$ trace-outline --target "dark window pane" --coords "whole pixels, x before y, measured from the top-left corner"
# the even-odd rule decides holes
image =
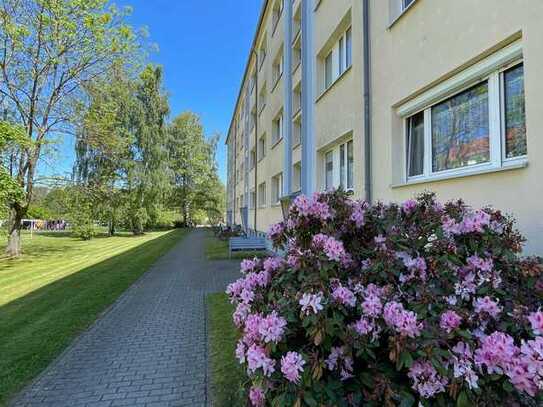
[[[527,154],[526,133],[525,110],[524,77],[523,64],[509,70],[504,73],[505,120],[505,133],[506,155],[507,158],[522,156]]]
[[[332,81],[332,68],[333,70],[332,63],[332,53],[331,53],[326,57],[325,62],[325,88],[327,88],[331,85]]]
[[[408,176],[412,177],[413,176],[422,175],[424,171],[424,112],[421,112],[409,118],[407,123],[408,129]]]
[[[345,180],[346,174],[345,169],[346,171],[345,165],[346,167],[345,156],[345,144],[340,145],[340,183],[341,187],[345,188]]]
[[[461,93],[437,105],[432,108],[432,167],[434,172],[464,167],[489,161],[489,117],[488,84],[485,82]]]
[[[352,62],[352,32],[351,28],[349,28],[346,33],[346,66],[347,68],[351,66]]]
[[[333,187],[333,152],[328,152],[325,157],[325,187],[327,191]]]
[[[405,10],[409,5],[415,1],[416,0],[403,0],[403,9]]]
[[[343,72],[345,69],[344,63],[345,59],[344,54],[344,40],[342,37],[339,42],[339,74],[343,73]]]
[[[354,174],[354,160],[353,145],[353,141],[349,141],[347,144],[347,188],[351,190],[354,186],[353,178]]]

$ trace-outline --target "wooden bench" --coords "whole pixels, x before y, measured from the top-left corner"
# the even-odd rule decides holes
[[[231,259],[232,251],[263,251],[267,250],[266,242],[264,238],[251,236],[253,237],[234,237],[230,238],[229,243],[229,256]]]

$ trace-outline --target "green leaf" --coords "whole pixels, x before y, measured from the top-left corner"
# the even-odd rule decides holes
[[[473,405],[469,399],[469,398],[466,392],[464,391],[462,391],[459,395],[457,401],[457,407],[469,407],[473,406]]]
[[[399,405],[399,407],[410,407],[414,406],[416,401],[414,397],[410,393],[406,392],[402,392],[400,396],[401,397],[401,401]]]

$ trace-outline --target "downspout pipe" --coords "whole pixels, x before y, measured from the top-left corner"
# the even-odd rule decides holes
[[[255,143],[254,182],[255,193],[254,212],[254,229],[255,235],[257,232],[257,221],[258,199],[258,134],[259,108],[258,102],[259,100],[258,96],[259,92],[258,81],[258,73],[259,69],[258,58],[258,54],[253,47],[252,52],[255,58],[255,109],[256,113],[255,120],[255,132],[254,139]]]
[[[364,180],[365,198],[367,202],[371,203],[373,198],[372,183],[372,134],[371,111],[371,67],[370,16],[370,0],[363,0],[363,83],[364,115]]]

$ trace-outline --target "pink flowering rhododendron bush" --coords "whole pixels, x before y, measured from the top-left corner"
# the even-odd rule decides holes
[[[285,256],[256,260],[245,260],[242,264],[243,278],[229,286],[227,292],[237,307],[232,318],[241,332],[235,355],[247,370],[249,403],[254,406],[472,406],[543,406],[543,312],[542,308],[543,274],[539,259],[520,259],[519,254],[523,239],[514,228],[513,221],[498,211],[490,209],[472,210],[459,201],[441,205],[429,193],[399,205],[370,205],[349,199],[342,191],[308,197],[300,196],[293,202],[287,221],[273,226],[268,234],[276,247],[283,249]]]

